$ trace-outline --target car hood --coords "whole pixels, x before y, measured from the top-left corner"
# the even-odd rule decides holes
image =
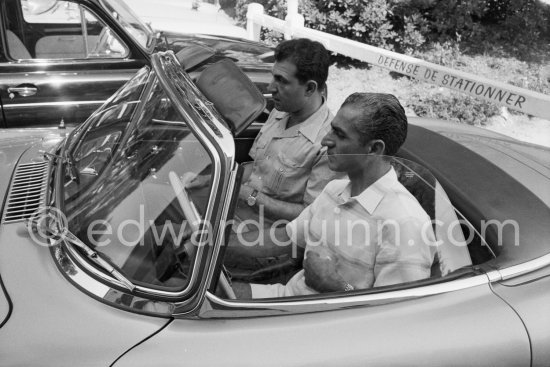
[[[75,365],[111,365],[120,355],[157,331],[166,323],[165,319],[134,314],[114,308],[88,296],[68,281],[59,269],[52,255],[58,248],[50,248],[42,241],[37,241],[28,230],[24,220],[0,223],[0,344],[2,348],[2,365],[19,366],[39,365],[44,366]],[[5,201],[14,170],[21,164],[44,161],[42,150],[52,152],[70,131],[53,129],[0,130],[0,190]],[[2,203],[2,212],[6,209]]]
[[[21,163],[23,154],[30,149],[39,150],[50,151],[64,138],[68,131],[55,128],[40,128],[36,129],[26,129],[0,130],[0,172],[3,172],[0,176],[0,193],[2,200],[2,208],[6,196],[13,172],[17,164]],[[37,154],[33,154],[31,159],[35,158]]]
[[[216,54],[213,61],[223,58],[229,58],[239,64],[252,66],[253,65],[257,68],[264,70],[270,70],[274,60],[273,57],[272,49],[263,44],[243,39],[230,37],[209,35],[188,34],[184,34],[172,32],[162,32],[160,37],[163,39],[158,43],[155,51],[162,51],[171,50],[176,53],[186,47],[194,45],[200,45],[209,47],[215,50]]]

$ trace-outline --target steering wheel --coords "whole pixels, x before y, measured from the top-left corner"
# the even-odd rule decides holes
[[[235,299],[237,298],[231,285],[226,275],[223,270],[220,273],[220,277],[218,283],[218,285],[225,294],[228,299]]]
[[[109,27],[105,26],[101,31],[98,37],[98,39],[93,49],[90,53],[90,56],[101,56],[100,51],[104,49],[105,46],[107,46],[109,41],[112,36],[111,34],[111,30]]]
[[[168,176],[171,184],[181,208],[193,232],[199,230],[200,216],[196,208],[186,192],[186,186],[174,171],[170,171]],[[219,285],[229,299],[236,299],[235,293],[231,287],[230,283],[223,271],[221,271],[220,274]],[[183,181],[189,181],[190,177],[186,177]]]
[[[196,208],[190,199],[187,193],[185,184],[182,181],[174,171],[169,171],[169,179],[178,201],[185,217],[189,224],[192,231],[195,232],[199,229],[199,225],[201,217]]]

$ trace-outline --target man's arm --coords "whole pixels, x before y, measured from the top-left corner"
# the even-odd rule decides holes
[[[374,274],[375,278],[374,287],[384,286],[409,282],[424,279],[430,277],[430,271],[433,261],[433,257],[435,246],[435,237],[429,219],[411,217],[409,218],[402,218],[397,220],[397,226],[388,226],[388,231],[385,232],[389,239],[382,242],[381,247],[377,250],[374,269]],[[395,255],[388,256],[388,254],[398,254],[397,258]]]
[[[293,220],[305,209],[306,205],[302,203],[293,203],[276,199],[262,193],[258,192],[256,199],[256,208],[263,207],[264,214],[271,218],[283,219],[289,221]],[[239,194],[239,199],[245,202],[254,190],[253,188],[247,185],[242,185]]]
[[[309,251],[303,263],[305,282],[307,286],[321,293],[354,290],[353,286],[347,283],[345,279],[340,275],[337,269],[337,260],[329,256],[322,257],[316,251]]]
[[[326,153],[326,149],[322,148],[315,161],[309,176],[304,196],[304,201],[307,205],[317,198],[329,182],[336,179],[341,179],[347,175],[342,172],[336,172],[331,170],[328,165],[328,159]]]
[[[293,244],[284,226],[273,229],[263,229],[259,231],[252,231],[244,233],[232,233],[230,237],[226,251],[226,257],[228,252],[232,256],[243,256],[257,258],[281,256],[287,254],[293,256],[293,248],[297,248]]]
[[[254,164],[254,162],[252,161],[248,161],[241,164],[241,165],[243,169],[243,173],[242,175],[241,182],[247,182],[249,179],[251,175]]]
[[[293,203],[275,199],[260,192],[256,198],[256,206],[263,205],[264,213],[271,218],[284,219],[291,221],[295,219],[303,210],[317,198],[328,183],[334,179],[339,179],[346,175],[342,173],[332,171],[328,166],[328,160],[323,149],[317,157],[309,176],[307,183],[306,190],[304,194],[304,202],[300,203]],[[253,188],[243,185],[239,194],[239,198],[245,202],[252,192]]]

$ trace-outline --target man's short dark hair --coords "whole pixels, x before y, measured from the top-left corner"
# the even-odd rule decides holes
[[[297,71],[296,76],[300,83],[305,83],[309,80],[314,80],[318,85],[320,91],[324,89],[328,75],[328,71],[330,63],[330,57],[328,52],[324,46],[319,42],[303,38],[298,39],[294,39],[281,42],[275,49],[274,57],[277,62],[290,61],[297,66]]]
[[[385,142],[385,150],[384,155],[394,156],[406,139],[407,133],[408,123],[405,111],[399,101],[394,95],[378,93],[354,93],[347,97],[342,106],[350,106],[360,112],[360,118],[353,122],[355,127],[361,135],[361,139],[365,144],[368,140],[379,139]]]

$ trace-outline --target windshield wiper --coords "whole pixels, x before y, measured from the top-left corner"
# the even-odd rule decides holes
[[[55,154],[44,151],[39,151],[45,156],[43,157],[47,158],[51,160],[54,159],[58,159],[67,165],[68,170],[70,179],[78,184],[80,183],[80,176],[75,164],[74,159],[66,148],[62,154],[62,155]]]
[[[56,211],[51,212],[47,210],[41,215],[44,215],[44,219],[36,218],[27,224],[34,230],[38,223],[47,223],[45,228],[41,228],[41,233],[46,233],[46,237],[57,242],[63,241],[67,244],[74,246],[80,249],[91,261],[117,279],[123,286],[131,291],[133,291],[136,287],[132,282],[107,261],[101,257],[100,253],[95,251],[81,240],[69,230],[65,223],[64,226],[62,220],[58,218]]]
[[[67,242],[77,247],[82,250],[87,257],[93,262],[101,268],[106,271],[119,281],[128,289],[132,292],[136,286],[113,266],[108,262],[101,257],[100,254],[92,249],[66,228],[61,230],[62,235],[63,234],[62,238]]]

